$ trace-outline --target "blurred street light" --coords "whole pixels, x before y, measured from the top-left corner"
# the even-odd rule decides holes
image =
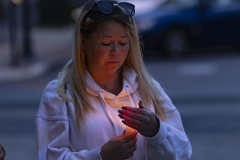
[[[10,48],[11,49],[10,64],[12,66],[18,66],[20,63],[20,56],[19,52],[17,48],[17,24],[16,5],[12,0],[9,4],[8,12],[9,20],[9,32]]]
[[[30,10],[30,6],[31,8],[29,1],[30,0],[20,0],[24,3],[22,3],[23,5],[23,57],[28,59],[33,57],[32,49],[31,38],[31,27]],[[21,1],[19,0],[17,0],[19,1]]]
[[[26,0],[12,0],[12,3],[16,5],[20,5]]]
[[[22,58],[29,59],[33,57],[32,47],[31,40],[31,23],[32,23],[31,19],[31,15],[30,11],[31,7],[31,0],[11,0],[8,5],[8,9],[9,27],[9,36],[11,53],[10,60],[10,65],[13,66],[19,66]]]

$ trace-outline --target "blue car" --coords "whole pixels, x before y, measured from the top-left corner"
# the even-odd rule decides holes
[[[166,55],[177,56],[188,53],[192,47],[215,46],[221,46],[234,45],[240,46],[240,0],[169,0],[162,4],[157,8],[147,12],[136,14],[135,19],[143,42],[144,50],[162,50]]]

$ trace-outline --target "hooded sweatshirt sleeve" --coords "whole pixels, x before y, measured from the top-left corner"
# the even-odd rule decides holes
[[[157,134],[153,137],[145,137],[145,138],[147,142],[147,155],[149,160],[163,159],[172,160],[186,160],[190,159],[192,152],[192,148],[189,140],[184,130],[179,112],[178,111],[170,99],[163,90],[160,85],[156,82],[156,84],[162,95],[162,101],[164,109],[165,109],[167,120],[163,122],[158,117],[160,124],[160,128]]]
[[[69,136],[69,125],[67,108],[66,103],[58,94],[57,91],[58,81],[54,80],[47,85],[44,91],[40,104],[36,119],[37,144],[38,160],[46,160],[44,159],[52,160],[71,160],[76,159],[83,160],[90,160],[94,159],[97,160],[101,160],[100,151],[101,146],[98,148],[91,150],[82,150],[78,152],[72,152],[70,147]]]

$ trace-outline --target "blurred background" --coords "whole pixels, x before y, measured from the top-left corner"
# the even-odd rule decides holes
[[[185,130],[191,142],[193,149],[192,160],[240,160],[240,123],[240,76],[239,72],[240,62],[240,0],[150,0],[146,1],[138,0],[128,0],[135,5],[136,9],[135,20],[140,33],[144,55],[144,60],[149,71],[162,86],[180,112]],[[82,5],[88,0],[0,0],[0,144],[4,146],[7,153],[7,160],[23,159],[28,160],[36,159],[35,118],[43,90],[47,83],[56,77],[63,66],[71,57],[74,23],[80,12]]]

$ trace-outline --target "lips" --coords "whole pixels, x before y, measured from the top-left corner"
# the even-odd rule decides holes
[[[116,60],[112,61],[108,61],[107,63],[111,64],[115,64],[120,62]]]

